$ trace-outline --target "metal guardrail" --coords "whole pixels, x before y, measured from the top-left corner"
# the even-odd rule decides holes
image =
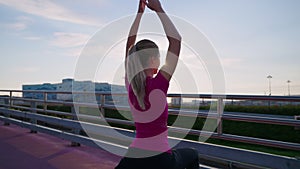
[[[90,93],[84,92],[64,92],[42,91],[0,90],[0,92],[8,92],[9,96],[0,96],[3,101],[0,101],[0,120],[4,120],[7,126],[10,122],[31,129],[32,132],[43,132],[63,138],[72,141],[73,145],[83,144],[92,145],[96,142],[104,146],[108,146],[116,151],[126,151],[126,148],[132,140],[120,140],[110,133],[108,129],[113,127],[102,125],[102,122],[108,122],[116,124],[121,124],[130,126],[134,126],[133,121],[108,118],[104,118],[104,109],[130,110],[127,106],[108,105],[105,101],[105,96],[111,95],[111,93],[103,92]],[[224,100],[228,99],[237,100],[254,100],[277,101],[300,102],[300,97],[267,96],[223,95],[172,94],[167,97],[197,98],[215,100],[217,104],[215,112],[209,114],[207,111],[185,110],[180,110],[180,115],[178,109],[169,109],[170,115],[191,116],[195,116],[205,118],[211,118],[219,121],[217,132],[209,132],[176,127],[169,127],[169,132],[180,133],[188,133],[192,135],[205,135],[220,139],[250,143],[296,150],[300,150],[300,144],[280,141],[233,135],[223,133],[222,126],[222,120],[242,121],[300,127],[300,121],[292,117],[262,115],[240,114],[234,114],[223,111]],[[300,161],[296,159],[254,152],[190,141],[183,140],[179,145],[191,146],[197,148],[200,153],[202,163],[217,167],[228,168],[300,168]],[[100,103],[78,103],[69,101],[47,100],[47,94],[93,94],[102,97]],[[86,107],[99,108],[103,114],[98,117],[89,115],[77,114],[74,111],[74,106],[81,106]],[[34,99],[18,97],[14,97],[13,93],[21,93],[23,92],[43,93],[43,99]],[[72,113],[50,110],[47,107],[51,105],[63,105],[72,107]],[[95,138],[90,138],[80,134],[83,124],[85,130],[95,133]],[[134,137],[134,132],[129,130],[114,128],[126,136]],[[29,103],[30,107],[14,104],[21,101]],[[66,118],[50,116],[52,115],[64,116]],[[78,119],[82,120],[86,120],[90,122],[79,122]],[[126,94],[119,94],[117,96],[125,96]],[[44,125],[40,123],[46,123],[52,126]],[[170,141],[178,139],[172,137]],[[36,108],[38,104],[41,108]],[[64,129],[59,129],[60,125]],[[115,141],[112,144],[111,140]],[[243,157],[245,154],[247,158]],[[90,123],[91,121],[96,123]]]

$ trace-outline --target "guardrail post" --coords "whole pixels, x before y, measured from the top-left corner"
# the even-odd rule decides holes
[[[5,107],[8,107],[9,103],[9,98],[4,98],[4,101]]]
[[[101,100],[100,111],[103,118],[105,118],[105,111],[104,107],[105,103],[105,96],[103,93],[101,96]]]
[[[300,120],[300,115],[295,115],[294,118],[296,120]],[[294,129],[296,130],[300,130],[300,126],[295,126]]]
[[[35,101],[31,101],[30,104],[31,108],[31,112],[35,114],[38,112],[36,110],[37,106],[37,105]],[[35,119],[31,119],[30,122],[35,125],[37,124],[37,120]],[[33,130],[31,130],[30,133],[37,133],[37,131]]]
[[[4,102],[8,102],[4,104],[7,104],[9,109],[11,109],[13,104],[12,97],[12,91],[8,92],[11,93],[9,95],[9,99],[5,99],[7,100]],[[6,126],[9,126],[11,124],[7,122],[4,122],[5,127]],[[10,118],[10,115],[8,114],[6,114],[6,118]]]
[[[8,102],[10,102],[10,98],[6,98],[5,97],[4,102],[6,109],[10,103]],[[11,124],[7,122],[4,122],[5,127],[6,126],[9,126]],[[4,116],[8,118],[10,117],[9,114],[4,113]]]
[[[217,131],[218,135],[222,135],[223,133],[223,123],[222,119],[223,113],[223,107],[224,109],[223,104],[223,98],[219,97],[217,103],[217,109],[218,117],[217,122],[218,126],[217,127]]]
[[[43,109],[45,113],[47,110],[47,102],[48,98],[46,97],[48,97],[48,93],[46,92],[43,93],[44,98]]]
[[[73,116],[72,116],[73,118],[71,119],[78,121],[78,118],[76,112],[76,108],[79,112],[79,106],[73,104],[73,106],[71,108],[71,112]],[[80,133],[80,129],[76,128],[73,128],[72,131],[72,133],[79,135]],[[72,140],[71,145],[71,146],[75,147],[79,147],[80,145],[80,143],[74,142]]]
[[[12,97],[12,91],[10,91],[9,102],[9,107],[11,110],[12,106],[12,102],[13,104]]]

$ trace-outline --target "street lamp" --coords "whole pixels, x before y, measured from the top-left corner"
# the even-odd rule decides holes
[[[291,81],[289,80],[287,81],[288,87],[288,94],[290,97],[290,85]]]
[[[271,97],[271,82],[272,76],[270,75],[266,77],[269,79],[269,94]]]

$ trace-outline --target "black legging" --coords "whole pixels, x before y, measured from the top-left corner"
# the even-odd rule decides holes
[[[181,149],[176,149],[172,150],[172,154],[168,153],[162,153],[154,156],[143,158],[133,158],[125,157],[123,158],[115,169],[199,169],[198,152],[194,149],[188,148],[185,148]]]

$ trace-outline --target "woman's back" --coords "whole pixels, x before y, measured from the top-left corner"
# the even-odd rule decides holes
[[[146,78],[145,99],[144,98],[146,110],[142,110],[138,103],[137,99],[127,79],[125,82],[128,93],[128,100],[136,127],[136,137],[131,146],[137,148],[161,152],[170,152],[170,149],[167,138],[167,128],[168,110],[168,106],[166,98],[167,93],[169,86],[169,81],[165,79],[160,72],[154,78],[148,77]]]

